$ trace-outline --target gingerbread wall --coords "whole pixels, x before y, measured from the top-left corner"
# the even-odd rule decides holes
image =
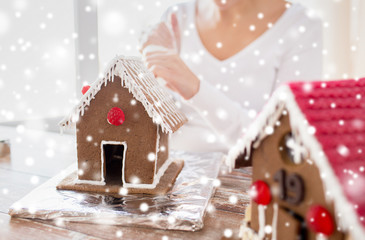
[[[273,198],[265,211],[265,225],[272,225],[273,213],[273,203],[278,203],[279,208],[277,226],[277,239],[298,239],[296,235],[300,226],[300,221],[297,220],[297,217],[305,218],[306,213],[312,204],[319,204],[326,207],[334,218],[334,211],[333,204],[328,204],[325,199],[324,189],[318,168],[316,166],[312,160],[306,161],[297,165],[284,161],[279,146],[281,140],[285,134],[291,131],[288,116],[282,116],[280,119],[280,126],[276,127],[273,135],[268,136],[263,140],[258,149],[254,149],[252,157],[253,169],[253,182],[260,180],[264,180],[270,187]],[[279,198],[280,191],[280,187],[278,182],[274,180],[274,176],[280,169],[284,170],[287,176],[295,174],[299,175],[302,179],[304,183],[304,196],[302,201],[297,204],[291,204]],[[257,232],[259,231],[259,220],[258,205],[252,201],[251,220],[250,226]],[[335,240],[344,239],[343,234],[337,231],[330,236],[329,240]],[[315,234],[309,230],[307,232],[307,238],[300,238],[302,239],[315,240]],[[271,234],[265,235],[271,239]],[[290,193],[295,195],[297,193]]]
[[[156,153],[157,125],[154,124],[141,103],[133,98],[132,94],[128,92],[128,89],[121,87],[121,78],[115,77],[114,82],[109,82],[107,86],[103,85],[100,91],[96,94],[89,107],[86,107],[84,114],[77,123],[77,145],[78,165],[80,170],[79,175],[79,180],[90,180],[101,181],[101,141],[111,141],[126,142],[127,146],[125,157],[125,170],[126,182],[130,182],[135,176],[139,179],[141,183],[148,184],[152,183],[155,169],[155,161],[148,161],[148,154],[152,153]],[[122,125],[116,126],[109,124],[107,120],[107,114],[112,107],[118,107],[122,109],[125,115],[125,121]],[[163,161],[164,154],[160,154],[162,157],[161,161]],[[102,167],[105,175],[105,166]],[[164,140],[163,136],[160,141]]]

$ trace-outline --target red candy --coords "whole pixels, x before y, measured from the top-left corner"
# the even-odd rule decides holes
[[[311,206],[306,215],[306,220],[308,228],[317,233],[321,233],[327,236],[330,236],[333,232],[335,228],[335,225],[332,217],[330,213],[323,207],[319,205],[313,205],[315,206]]]
[[[81,91],[83,95],[90,89],[90,86],[89,85],[85,85],[84,87],[83,85],[82,91]]]
[[[122,124],[125,120],[125,116],[123,112],[120,108],[116,107],[113,107],[108,113],[107,118],[108,122],[113,125],[118,126]]]
[[[262,180],[258,180],[251,185],[250,189],[250,193],[251,199],[257,203],[258,204],[264,205],[268,205],[271,201],[271,194],[269,186],[263,181]]]

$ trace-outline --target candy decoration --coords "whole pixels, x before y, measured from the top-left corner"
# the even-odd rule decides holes
[[[267,205],[270,203],[271,199],[271,195],[269,186],[263,181],[262,180],[258,180],[251,185],[250,190],[250,195],[252,200],[259,204],[263,205]]]
[[[120,108],[116,107],[112,107],[108,113],[107,117],[108,123],[112,124],[113,125],[118,126],[122,124],[125,120],[125,116],[123,112]]]
[[[90,86],[89,85],[85,85],[84,87],[83,85],[82,91],[81,91],[83,95],[90,89]]]
[[[323,207],[319,205],[313,205],[315,206],[311,206],[306,215],[306,221],[308,228],[317,233],[321,233],[325,235],[325,236],[329,236],[334,232],[335,226],[333,219],[330,213]]]

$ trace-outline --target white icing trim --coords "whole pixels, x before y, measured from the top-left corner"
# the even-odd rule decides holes
[[[123,164],[122,169],[122,181],[124,181],[125,175],[124,177],[125,161],[125,157],[127,150],[127,144],[125,141],[121,142],[117,141],[110,141],[102,140],[101,143],[101,178],[104,183],[105,183],[104,170],[105,169],[106,171],[106,167],[104,159],[104,147],[102,147],[106,144],[115,145],[123,145],[124,147],[123,153],[123,157],[122,164]]]
[[[114,81],[114,76],[119,76],[121,79],[121,87],[127,88],[136,100],[142,103],[147,113],[154,123],[161,125],[163,133],[171,133],[175,131],[188,120],[186,116],[178,110],[170,94],[159,85],[152,72],[147,69],[139,58],[135,57],[116,56],[109,64],[105,72],[103,77],[93,83],[88,91],[82,97],[79,103],[73,109],[71,113],[62,120],[59,124],[61,131],[77,121],[79,117],[84,115],[85,108],[89,106],[91,101],[100,90],[102,86]]]
[[[260,239],[263,239],[265,236],[265,206],[260,204],[258,206],[259,222],[259,230],[258,235]]]
[[[278,213],[278,205],[279,204],[275,203],[273,205],[273,212],[272,229],[272,239],[270,240],[276,240],[277,238],[277,229]]]
[[[163,165],[160,168],[157,174],[155,175],[154,180],[152,184],[138,184],[126,183],[123,178],[123,186],[126,188],[140,188],[149,189],[153,189],[157,186],[159,182],[161,177],[162,177],[169,166],[173,161],[173,159],[167,159]]]
[[[244,221],[240,228],[240,230],[239,237],[243,239],[244,240],[262,240],[254,230],[248,226],[247,222]]]
[[[157,125],[157,131],[156,146],[155,161],[154,176],[155,178],[157,171],[157,163],[158,159],[159,147],[160,136],[159,131],[159,125]]]
[[[246,133],[229,152],[226,162],[231,169],[234,167],[236,158],[245,151],[248,157],[250,154],[251,146],[257,148],[259,144],[267,135],[265,131],[266,126],[275,127],[275,123],[282,114],[284,108],[289,112],[290,121],[290,125],[293,132],[298,131],[298,135],[302,140],[303,145],[307,148],[309,153],[319,170],[322,176],[322,181],[324,185],[324,189],[326,200],[334,202],[337,225],[344,231],[350,232],[355,239],[361,239],[365,234],[365,230],[360,221],[352,205],[345,196],[342,188],[328,160],[324,153],[321,145],[316,138],[313,133],[310,125],[298,106],[293,94],[288,86],[284,85],[275,92],[270,100],[265,106],[262,111]],[[332,194],[325,194],[329,192]]]
[[[105,185],[105,182],[100,181],[88,180],[84,180],[76,179],[75,182],[75,184],[82,184],[97,185]]]
[[[328,237],[322,234],[316,234],[316,240],[328,240]]]

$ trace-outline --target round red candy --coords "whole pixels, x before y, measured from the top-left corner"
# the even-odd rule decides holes
[[[258,204],[264,205],[268,205],[271,201],[271,196],[270,187],[264,181],[260,180],[258,180],[251,185],[250,189],[250,193],[251,199],[257,203]]]
[[[113,107],[108,113],[107,118],[108,122],[113,125],[118,126],[122,124],[125,120],[125,116],[123,112],[120,108],[116,107]]]
[[[82,91],[81,91],[83,95],[90,89],[90,86],[89,85],[85,85],[84,87],[83,85]]]
[[[308,228],[317,233],[321,233],[327,236],[329,236],[334,232],[335,226],[333,219],[330,213],[323,207],[319,205],[313,205],[315,206],[311,206],[306,215],[306,221]]]

